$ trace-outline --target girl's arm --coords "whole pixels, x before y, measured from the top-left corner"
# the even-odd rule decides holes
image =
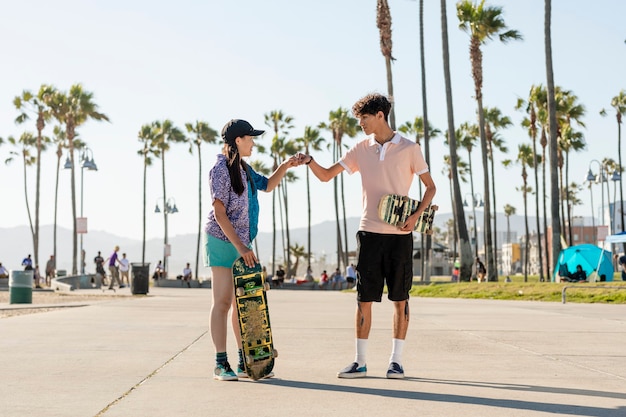
[[[288,159],[282,162],[276,170],[272,173],[268,179],[268,182],[266,192],[271,192],[280,182],[280,181],[286,173],[288,169],[299,164],[295,156],[293,156]]]

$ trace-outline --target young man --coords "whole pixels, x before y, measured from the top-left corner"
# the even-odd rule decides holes
[[[372,321],[372,303],[381,301],[385,282],[388,287],[388,297],[394,304],[392,352],[386,378],[403,378],[402,351],[408,327],[409,315],[408,299],[413,277],[412,268],[413,240],[412,231],[420,215],[433,199],[436,189],[419,145],[393,131],[387,122],[391,104],[385,96],[378,94],[369,94],[355,103],[352,110],[367,138],[351,148],[342,159],[328,168],[321,167],[310,155],[298,155],[299,162],[308,165],[315,176],[323,182],[327,182],[345,170],[348,174],[361,173],[363,209],[357,239],[358,260],[356,268],[359,278],[357,285],[356,338],[356,356],[354,362],[337,374],[338,378],[354,378],[365,377],[367,373],[366,360],[367,344]],[[377,209],[381,197],[386,194],[407,195],[415,174],[419,177],[426,188],[417,212],[409,217],[406,223],[397,228],[379,220]]]

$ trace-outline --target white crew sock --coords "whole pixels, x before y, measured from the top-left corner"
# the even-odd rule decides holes
[[[397,339],[395,338],[393,339],[392,340],[392,351],[390,359],[390,363],[393,362],[397,363],[401,365],[402,363],[402,353],[405,341],[401,339]]]
[[[361,339],[357,338],[356,341],[356,353],[355,362],[357,362],[359,367],[362,367],[366,365],[366,353],[367,349],[368,339]]]

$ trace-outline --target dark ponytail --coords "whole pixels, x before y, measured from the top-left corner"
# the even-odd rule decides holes
[[[256,190],[250,172],[250,166],[243,160],[242,160],[237,149],[236,145],[232,146],[228,144],[224,144],[224,152],[227,157],[227,164],[232,188],[237,195],[241,195],[245,189],[241,175],[241,167],[245,170],[253,194]]]

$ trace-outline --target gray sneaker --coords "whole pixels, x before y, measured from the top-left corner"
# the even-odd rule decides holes
[[[404,377],[404,371],[401,365],[395,362],[390,362],[389,367],[387,372],[386,377],[390,379],[403,379]]]
[[[338,372],[337,377],[340,378],[347,378],[351,379],[356,378],[362,378],[367,376],[367,369],[366,365],[360,368],[358,364],[359,363],[355,362]]]

